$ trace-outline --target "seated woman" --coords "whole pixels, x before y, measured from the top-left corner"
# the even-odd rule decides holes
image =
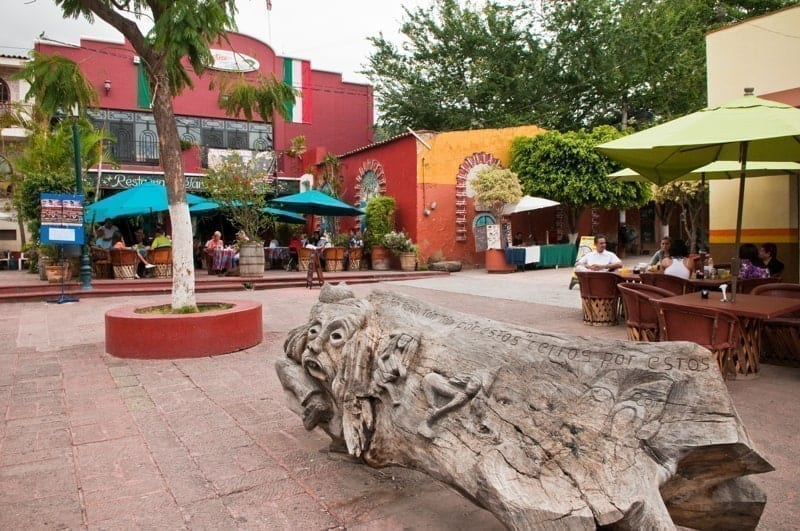
[[[766,278],[770,276],[769,270],[765,267],[759,267],[764,264],[759,257],[758,247],[750,243],[745,243],[740,246],[739,252],[739,256],[741,263],[739,274],[739,279],[743,279]]]
[[[692,277],[696,266],[694,258],[689,256],[688,250],[683,240],[676,239],[670,243],[669,252],[669,256],[662,260],[660,266],[665,274],[685,279]]]
[[[150,269],[155,268],[155,265],[148,262],[142,254],[134,247],[126,247],[122,237],[120,233],[116,232],[112,237],[112,248],[117,249],[130,249],[136,251],[135,255],[139,261],[144,267],[146,269]],[[139,278],[139,274],[135,274],[135,278]]]
[[[222,235],[220,231],[214,231],[212,238],[207,241],[205,246],[206,250],[213,254],[214,251],[224,249],[224,242],[222,239]]]

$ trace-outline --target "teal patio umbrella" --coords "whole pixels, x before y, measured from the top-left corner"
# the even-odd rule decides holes
[[[309,190],[301,193],[275,198],[269,201],[270,206],[292,212],[322,216],[354,216],[363,215],[364,211],[351,205],[317,190]]]
[[[275,208],[269,207],[264,207],[263,211],[277,220],[281,222],[295,224],[302,224],[306,222],[306,219],[302,216],[298,214]],[[196,213],[212,211],[220,208],[219,203],[212,201],[204,200],[203,202],[192,205],[189,209],[191,213]]]
[[[740,166],[735,248],[740,248],[743,201],[748,161],[787,162],[800,162],[800,110],[788,105],[755,97],[747,88],[745,96],[724,104],[710,107],[643,131],[596,146],[598,151],[634,170],[658,185],[663,185],[713,161],[738,161]],[[733,262],[738,265],[738,260],[735,256]]]
[[[101,221],[107,218],[114,218],[126,216],[134,216],[166,211],[169,207],[167,199],[166,187],[162,184],[148,182],[123,191],[94,203],[86,207],[84,218],[90,221]],[[187,202],[190,206],[205,201],[203,197],[187,193]]]

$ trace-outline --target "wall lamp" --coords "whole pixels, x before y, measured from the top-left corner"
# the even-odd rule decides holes
[[[112,87],[112,83],[110,80],[106,79],[103,83],[103,87],[105,91],[105,92],[107,96],[110,92]]]
[[[437,205],[436,201],[434,201],[430,204],[429,208],[425,208],[422,213],[426,216],[430,216],[432,212],[432,211],[436,209],[438,205]]]

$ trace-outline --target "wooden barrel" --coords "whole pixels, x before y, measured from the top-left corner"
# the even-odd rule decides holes
[[[308,249],[303,247],[298,249],[298,271],[308,271],[308,266],[309,261],[312,252],[316,252],[312,249]]]
[[[331,272],[338,272],[343,270],[344,248],[342,247],[330,247],[323,249],[323,257],[325,260],[325,270]]]
[[[240,246],[239,253],[239,276],[244,277],[262,277],[265,269],[265,263],[263,246],[259,243],[245,243]]]

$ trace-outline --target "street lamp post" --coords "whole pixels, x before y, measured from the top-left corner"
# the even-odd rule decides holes
[[[80,144],[77,124],[73,122],[72,126],[74,157],[74,164],[76,180],[76,194],[83,195],[84,193],[81,171]],[[80,275],[81,287],[82,290],[92,290],[91,277],[91,265],[86,242],[86,236],[81,245]]]

